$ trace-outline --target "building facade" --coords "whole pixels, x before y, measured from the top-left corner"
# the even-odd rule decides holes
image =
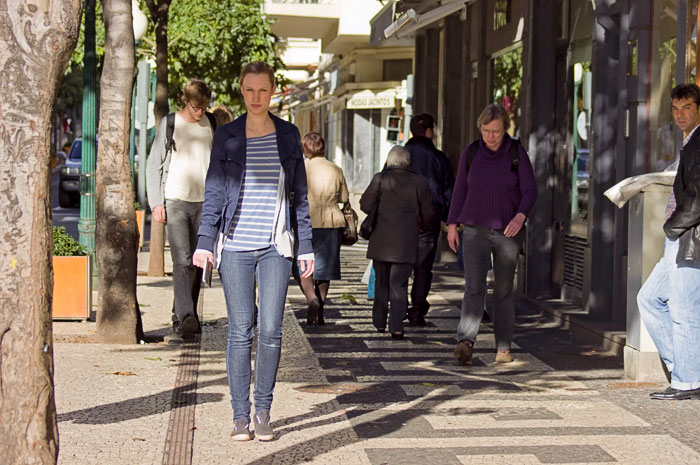
[[[321,0],[311,3],[300,0],[267,0],[264,6],[266,13],[276,20],[271,30],[287,44],[317,42],[320,50],[317,62],[307,66],[294,62],[295,67],[310,71],[305,80],[298,80],[280,96],[277,106],[278,113],[295,123],[303,134],[313,131],[321,133],[327,141],[327,157],[343,169],[351,195],[351,200],[355,205],[374,173],[380,170],[391,147],[402,142],[404,107],[406,99],[406,77],[413,73],[413,43],[411,39],[389,41],[378,46],[370,46],[370,21],[382,8],[382,4],[374,0]],[[285,48],[283,58],[301,55],[290,48]]]
[[[695,80],[697,1],[673,0],[450,0],[396,0],[383,10],[384,16],[373,19],[373,40],[413,39],[415,48],[413,111],[435,114],[438,122],[438,146],[447,153],[456,168],[463,147],[478,137],[476,118],[486,103],[497,102],[507,108],[515,123],[508,130],[528,147],[537,179],[538,201],[530,216],[525,260],[518,273],[524,292],[532,297],[559,298],[579,303],[592,318],[624,324],[627,304],[628,235],[627,208],[618,209],[602,195],[606,190],[627,177],[664,169],[676,158],[681,140],[670,113],[670,91],[676,83]]]

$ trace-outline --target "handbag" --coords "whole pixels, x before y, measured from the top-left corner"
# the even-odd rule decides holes
[[[341,243],[343,245],[350,246],[354,244],[358,241],[358,231],[357,233],[358,215],[351,207],[350,203],[346,202],[343,207],[342,211],[346,223],[343,229]]]
[[[376,201],[374,205],[361,224],[359,234],[363,239],[369,240],[373,230],[376,224],[376,219],[381,196],[381,183],[383,175],[381,173],[380,176],[379,187],[378,191]]]

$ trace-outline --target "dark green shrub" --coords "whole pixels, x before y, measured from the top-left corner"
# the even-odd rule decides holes
[[[53,227],[52,232],[53,246],[53,256],[82,256],[87,254],[86,248],[67,233],[64,227]]]

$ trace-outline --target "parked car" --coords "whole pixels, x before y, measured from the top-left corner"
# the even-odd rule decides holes
[[[80,182],[82,146],[82,139],[78,138],[73,141],[65,161],[60,171],[59,177],[58,198],[60,207],[65,208],[70,208],[74,203],[79,203],[80,197]]]

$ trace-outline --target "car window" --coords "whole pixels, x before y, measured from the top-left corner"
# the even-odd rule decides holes
[[[69,153],[68,158],[72,160],[81,160],[82,152],[82,141],[80,140],[76,140],[72,145]]]

